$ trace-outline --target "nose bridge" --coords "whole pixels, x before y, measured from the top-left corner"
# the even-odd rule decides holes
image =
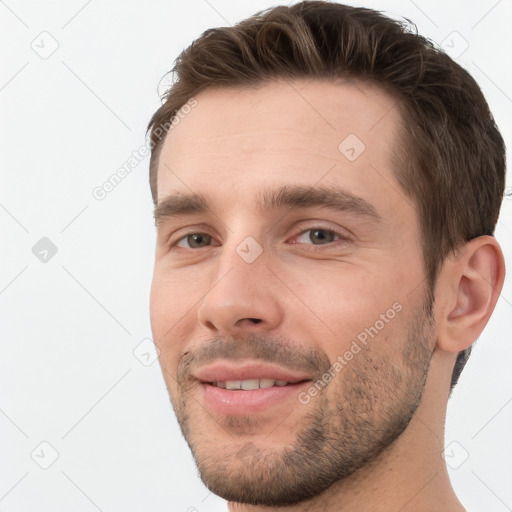
[[[199,321],[210,329],[226,335],[232,334],[243,329],[258,330],[269,330],[279,324],[282,312],[275,294],[275,286],[272,282],[272,274],[267,267],[268,258],[262,245],[253,236],[247,236],[238,244],[228,242],[223,246],[217,262],[210,288],[199,305],[198,314]]]

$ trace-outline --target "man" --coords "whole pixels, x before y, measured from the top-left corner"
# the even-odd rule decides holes
[[[504,144],[480,90],[468,73],[424,39],[375,11],[322,2],[303,2],[292,6],[274,8],[229,28],[210,29],[181,54],[174,69],[177,78],[149,125],[153,145],[150,173],[157,228],[157,249],[151,297],[151,322],[163,374],[178,421],[206,487],[229,502],[230,511],[288,510],[293,511],[464,511],[452,489],[442,455],[446,404],[473,344],[490,318],[503,284],[505,271],[502,250],[493,235],[504,191],[505,169]]]

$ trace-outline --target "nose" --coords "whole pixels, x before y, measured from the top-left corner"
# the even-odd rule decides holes
[[[224,254],[219,258],[217,267],[208,292],[201,301],[198,310],[198,319],[201,325],[208,329],[210,335],[225,336],[234,336],[249,332],[255,333],[275,330],[283,320],[283,309],[277,297],[278,283],[275,277],[267,266],[270,262],[266,258],[264,253],[255,261],[251,263],[244,261],[234,249],[224,248]]]

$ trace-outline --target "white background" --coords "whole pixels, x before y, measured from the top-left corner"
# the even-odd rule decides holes
[[[215,511],[227,508],[201,484],[187,446],[178,429],[157,361],[146,367],[134,354],[145,360],[146,346],[136,347],[151,336],[148,304],[155,236],[146,157],[102,202],[94,198],[91,191],[105,182],[145,141],[145,127],[160,103],[157,87],[179,52],[207,28],[234,23],[275,3],[271,1],[190,0],[185,3],[170,1],[31,1],[9,0],[0,2],[0,44],[3,50],[0,70],[1,140],[0,169],[0,307],[1,329],[0,362],[0,512],[79,511]],[[492,319],[481,336],[449,405],[446,434],[452,466],[450,473],[456,491],[468,510],[492,512],[512,511],[512,413],[511,280],[509,275]],[[512,146],[511,0],[453,1],[368,1],[361,5],[387,11],[392,17],[405,16],[416,23],[421,33],[460,52],[469,45],[457,60],[479,81],[508,146]],[[512,269],[512,199],[505,199],[496,234]],[[44,264],[31,251],[42,237],[48,237],[59,251]],[[58,44],[56,51],[43,60],[33,48],[44,54]],[[50,463],[57,452],[59,457],[47,470],[39,467]]]

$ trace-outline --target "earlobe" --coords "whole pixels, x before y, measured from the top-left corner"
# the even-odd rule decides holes
[[[485,327],[494,309],[502,289],[505,275],[505,266],[504,259],[500,246],[493,236],[482,236],[469,241],[459,253],[459,257],[448,257],[444,264],[440,274],[437,288],[438,294],[443,295],[442,310],[438,312],[439,316],[438,335],[437,345],[442,350],[455,353],[465,349],[474,343]]]

